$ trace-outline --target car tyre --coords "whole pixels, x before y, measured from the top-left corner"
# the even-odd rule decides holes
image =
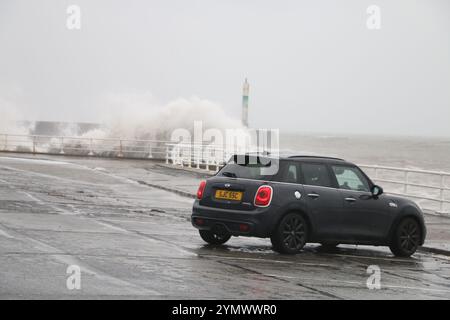
[[[421,229],[419,223],[415,219],[411,218],[406,218],[402,220],[397,226],[391,241],[390,248],[391,252],[396,256],[401,257],[408,257],[415,253],[419,245],[421,237]]]
[[[302,215],[297,213],[291,213],[283,217],[278,225],[271,238],[272,245],[274,250],[280,253],[287,254],[296,254],[300,252],[306,243],[308,236],[308,225],[306,221]]]
[[[231,234],[220,234],[207,230],[199,230],[199,233],[202,239],[206,242],[213,245],[220,245],[225,243],[231,238]]]

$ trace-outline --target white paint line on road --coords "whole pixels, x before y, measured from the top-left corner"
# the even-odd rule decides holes
[[[381,288],[401,289],[410,290],[416,290],[434,292],[441,292],[450,293],[450,290],[446,289],[434,289],[430,288],[414,287],[402,286],[386,285],[382,285]]]
[[[5,184],[8,189],[12,190],[17,193],[21,193],[25,195],[27,197],[31,199],[31,200],[36,202],[40,204],[43,204],[43,202],[39,199],[26,192],[22,190],[18,190],[13,186],[10,185],[6,180],[0,179],[0,182]]]
[[[55,257],[59,261],[67,265],[67,266],[71,265],[75,265],[79,266],[82,272],[87,274],[93,276],[102,281],[108,282],[117,286],[121,288],[127,287],[134,291],[144,294],[149,295],[162,295],[161,293],[156,291],[152,289],[141,287],[125,280],[120,279],[100,271],[95,270],[88,266],[80,260],[73,256],[63,255],[56,254],[51,256]]]
[[[0,178],[0,182],[4,184],[9,188],[13,188],[9,185],[8,181],[1,179]]]
[[[97,220],[93,220],[97,223],[109,228],[130,234],[136,235],[142,237],[148,241],[150,241],[154,243],[161,243],[165,245],[170,245],[174,251],[178,251],[184,255],[193,256],[198,256],[198,255],[175,244],[169,242],[154,238],[149,235],[138,232],[139,231],[125,229],[121,227],[107,222],[103,220],[101,221]]]
[[[265,275],[271,277],[280,278],[284,278],[289,279],[306,281],[321,282],[327,282],[325,283],[331,282],[342,283],[356,285],[360,286],[365,287],[365,280],[361,282],[354,281],[338,280],[333,279],[315,278],[307,278],[292,276],[282,275],[272,274],[268,274],[262,273]]]
[[[24,191],[19,191],[23,193],[31,199],[42,205],[46,205],[50,207],[56,212],[61,215],[75,215],[77,214],[60,208],[56,206],[50,202],[47,202],[45,203],[41,200]]]
[[[276,260],[259,258],[237,257],[215,255],[199,254],[199,257],[209,258],[226,259],[231,260],[252,261],[259,261],[272,263],[289,264],[303,265],[310,266],[331,267],[335,267],[335,266],[327,264],[314,263],[310,263],[294,261]]]
[[[36,161],[47,164],[61,164],[70,166],[78,168],[83,170],[92,171],[99,174],[125,182],[133,184],[138,184],[138,182],[124,177],[119,176],[109,173],[106,169],[102,168],[92,168],[85,165],[69,162],[60,162],[51,160],[31,159],[26,158],[4,157],[0,157],[0,159],[18,160],[23,161]],[[22,172],[26,172],[40,176],[62,180],[71,181],[75,181],[75,180],[49,175],[28,170],[24,170],[2,165],[1,167],[8,168],[6,169]],[[86,184],[97,185],[99,184],[83,181]]]
[[[27,174],[45,178],[74,183],[80,183],[80,181],[79,180],[60,177],[58,176],[41,173],[35,172],[36,171],[18,169],[13,167],[2,165],[0,165],[0,167],[9,170],[22,173],[26,173]],[[89,182],[87,181],[82,181],[83,184],[95,186],[102,185],[99,183]]]
[[[65,253],[57,248],[35,239],[25,235],[20,234],[21,238],[30,242],[34,244],[35,248],[40,251],[45,252],[51,253],[50,255],[57,261],[67,266],[72,265],[76,265],[80,267],[83,273],[93,276],[102,281],[108,282],[121,288],[129,288],[133,291],[139,292],[139,294],[154,295],[162,295],[161,293],[156,291],[152,289],[141,287],[137,285],[127,281],[120,279],[108,274],[90,267],[79,259],[74,256]]]
[[[394,262],[417,263],[416,262],[416,261],[409,259],[405,259],[394,257],[395,256],[389,257],[378,257],[353,255],[349,254],[341,254],[333,253],[331,254],[327,254],[325,255],[333,256],[337,256],[347,258],[357,258],[373,260],[380,260]]]
[[[71,163],[67,162],[58,161],[42,159],[24,158],[14,157],[0,156],[0,161],[5,160],[19,161],[26,162],[40,163],[44,164],[61,165],[72,165]]]
[[[52,208],[55,212],[58,212],[58,214],[65,215],[77,215],[77,213],[64,210],[56,206],[50,202],[45,202],[34,196],[25,191],[21,190],[18,191],[15,187],[11,186],[8,185],[7,187],[16,192],[24,194],[26,196],[32,200],[40,204],[41,205],[47,205],[47,206]],[[0,182],[7,184],[7,181],[0,179]]]
[[[34,201],[40,204],[44,204],[44,202],[28,193],[22,190],[23,191],[19,191],[24,194],[29,198]]]
[[[109,229],[121,232],[122,233],[130,234],[131,233],[130,231],[123,228],[119,227],[106,223],[103,222],[98,220],[94,220],[96,223]]]
[[[217,255],[199,254],[200,257],[208,257],[220,259],[236,260],[245,261],[255,261],[271,263],[288,264],[301,265],[305,266],[320,267],[336,268],[337,265],[326,264],[320,263],[312,263],[296,261],[277,260],[261,258],[239,257],[225,256]],[[371,257],[357,256],[340,254],[339,256],[347,258],[365,258],[376,259],[375,257]],[[387,258],[378,258],[379,260],[400,261],[396,258],[389,259]],[[405,260],[399,260],[402,262]]]
[[[273,274],[266,274],[262,273],[267,276],[279,278],[283,278],[295,280],[307,281],[311,281],[315,283],[319,283],[321,282],[328,283],[330,282],[348,284],[357,285],[362,287],[366,287],[366,278],[364,278],[362,282],[331,279],[315,278],[306,278],[294,276],[281,275]],[[450,290],[446,289],[438,289],[418,287],[401,286],[389,285],[381,284],[381,288],[397,289],[412,290],[417,290],[435,292],[450,292]]]
[[[0,230],[0,236],[2,236],[10,239],[14,239],[14,237],[10,235],[1,229]]]

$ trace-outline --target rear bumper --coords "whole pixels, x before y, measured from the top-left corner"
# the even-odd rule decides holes
[[[276,222],[275,208],[271,206],[263,208],[257,208],[251,211],[233,210],[202,206],[201,206],[197,199],[193,206],[193,212],[191,218],[191,222],[194,227],[201,230],[224,230],[223,227],[229,233],[235,236],[245,236],[266,237],[270,236],[272,229]],[[242,225],[248,225],[248,230],[243,231],[241,228]]]

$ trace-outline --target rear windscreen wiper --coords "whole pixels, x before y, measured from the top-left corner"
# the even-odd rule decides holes
[[[223,172],[222,175],[227,177],[236,178],[237,178],[236,174],[231,172]]]

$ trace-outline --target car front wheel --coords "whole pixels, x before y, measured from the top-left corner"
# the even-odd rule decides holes
[[[391,241],[390,248],[392,252],[395,256],[404,257],[408,257],[415,253],[419,245],[421,237],[421,231],[419,223],[415,219],[411,218],[404,218],[398,225],[394,233],[394,235]]]
[[[274,233],[271,237],[271,240],[274,250],[280,253],[291,254],[295,254],[301,251],[305,244],[307,239],[308,231],[308,226],[305,220],[302,215],[295,213],[290,213],[285,216],[280,222]]]
[[[226,243],[231,237],[231,235],[227,234],[218,234],[208,230],[199,230],[200,235],[202,239],[206,242],[210,244],[216,245],[220,245]]]

